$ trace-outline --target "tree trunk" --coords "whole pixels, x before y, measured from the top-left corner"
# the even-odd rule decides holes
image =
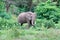
[[[7,3],[6,6],[6,10],[8,13],[10,5],[10,4]]]
[[[6,12],[10,11],[9,10],[9,8],[11,4],[9,0],[7,0],[5,1],[6,7]]]
[[[27,11],[31,11],[32,7],[32,0],[29,0],[28,2],[28,6]]]

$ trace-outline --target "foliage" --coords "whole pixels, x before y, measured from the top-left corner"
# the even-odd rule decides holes
[[[46,26],[47,27],[47,26],[51,26],[52,27],[54,26],[54,22],[57,23],[60,21],[60,9],[56,7],[56,2],[51,2],[51,0],[49,0],[44,3],[44,2],[40,2],[39,4],[37,3],[38,5],[36,5],[36,7],[33,5],[34,7],[32,9],[35,9],[31,11],[35,11],[37,13],[37,18],[39,18],[39,19],[36,19],[36,22],[37,24],[34,25],[37,26],[38,28],[44,26],[45,27]],[[5,2],[2,1],[0,1],[1,4],[0,4],[1,6],[0,6],[0,17],[2,17],[1,20],[3,22],[1,23],[1,29],[3,24],[3,23],[6,29],[6,25],[9,26],[9,28],[15,24],[19,24],[17,22],[13,21],[13,18],[11,17],[11,15],[19,15],[22,12],[26,11],[27,9],[26,9],[27,3],[26,4],[24,4],[25,6],[23,7],[23,4],[22,5],[20,5],[20,7],[18,7],[17,6],[12,4],[12,5],[10,5],[10,8],[8,13],[6,12],[6,8],[5,8]],[[33,3],[37,0],[33,1]],[[26,2],[28,1],[25,0]],[[9,22],[12,21],[11,23]],[[47,19],[46,21],[45,19]],[[15,18],[16,19],[17,17]],[[39,1],[41,1],[39,0]],[[7,19],[9,19],[7,20]],[[11,26],[10,25],[11,24]],[[34,8],[35,7],[35,8]],[[11,14],[10,14],[11,13]],[[14,16],[13,16],[14,17]],[[11,19],[10,18],[11,18]],[[52,21],[51,20],[52,20]],[[50,22],[51,21],[51,22]],[[5,24],[4,23],[5,23]],[[7,24],[6,24],[7,23]],[[7,24],[8,24],[8,25]],[[52,24],[53,24],[53,25]],[[16,26],[16,25],[15,26]]]
[[[13,27],[17,27],[15,26],[19,27],[19,24],[15,21],[12,19],[6,20],[8,19],[2,18],[0,16],[0,30],[3,29],[9,29]]]
[[[48,20],[52,19],[55,23],[59,21],[60,18],[60,12],[59,11],[60,11],[60,9],[56,7],[54,4],[56,4],[56,3],[52,3],[51,1],[48,1],[44,3],[39,3],[38,6],[35,7],[35,11],[37,13],[37,18],[42,19],[46,18]],[[54,21],[55,20],[55,21]]]
[[[0,40],[60,40],[60,7],[58,7],[56,6],[56,2],[51,2],[51,0],[49,0],[47,1],[47,0],[33,0],[32,11],[35,11],[37,15],[37,18],[36,18],[35,28],[31,26],[30,29],[26,29],[27,26],[24,24],[24,25],[20,26],[20,24],[17,22],[17,17],[21,12],[24,12],[30,9],[27,8],[29,6],[27,5],[29,0],[28,1],[27,0],[8,0],[9,3],[11,3],[12,2],[12,4],[10,5],[9,10],[7,13],[6,10],[5,6],[7,5],[5,3],[6,0],[0,0]],[[49,28],[48,30],[47,28]],[[16,2],[14,3],[14,2]],[[18,15],[16,16],[16,15]],[[15,3],[16,3],[16,4]]]
[[[7,19],[10,19],[11,18],[11,14],[7,14],[6,12],[0,12],[0,17]]]
[[[50,27],[55,28],[56,28],[56,27],[55,23],[51,20],[41,19],[37,19],[36,22],[38,24],[35,24],[37,30],[41,30],[41,28],[45,28],[43,27],[48,28],[52,28]],[[37,28],[38,28],[39,29],[37,29]]]
[[[0,1],[0,17],[8,19],[12,18],[11,17],[11,15],[6,12],[5,7],[5,3],[2,1]]]
[[[30,30],[31,29],[27,30],[22,30],[15,28],[14,29],[4,30],[0,30],[0,39],[3,40],[59,40],[60,38],[60,34],[59,36],[60,30],[59,28],[59,30],[57,29],[50,29],[46,30],[38,31],[32,29]],[[32,32],[32,30],[33,30],[33,31]],[[17,36],[16,37],[16,35],[17,35]]]
[[[56,28],[55,23],[51,20],[49,20],[44,23],[44,27],[48,28],[52,28],[50,27],[55,28]]]
[[[10,8],[10,12],[15,15],[19,15],[20,13],[25,11],[25,8],[21,7],[23,8],[16,7],[15,5],[11,5]]]

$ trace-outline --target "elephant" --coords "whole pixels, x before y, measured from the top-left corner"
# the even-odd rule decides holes
[[[22,27],[23,23],[28,23],[28,27],[33,26],[34,26],[36,18],[36,13],[30,12],[23,12],[19,14],[18,17],[18,23],[20,23]]]

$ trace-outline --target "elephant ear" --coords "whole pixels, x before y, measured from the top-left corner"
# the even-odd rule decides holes
[[[27,21],[28,20],[32,20],[32,16],[28,14],[26,16]]]

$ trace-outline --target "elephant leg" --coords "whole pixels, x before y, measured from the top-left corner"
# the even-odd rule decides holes
[[[30,21],[27,21],[28,25],[28,27],[29,29],[31,25]]]
[[[36,22],[32,21],[32,25],[35,29],[35,23]]]
[[[31,24],[29,22],[28,25],[29,29],[31,26]]]
[[[21,27],[23,24],[24,23],[21,23]]]
[[[30,25],[32,25],[32,20],[28,21],[30,22]]]

